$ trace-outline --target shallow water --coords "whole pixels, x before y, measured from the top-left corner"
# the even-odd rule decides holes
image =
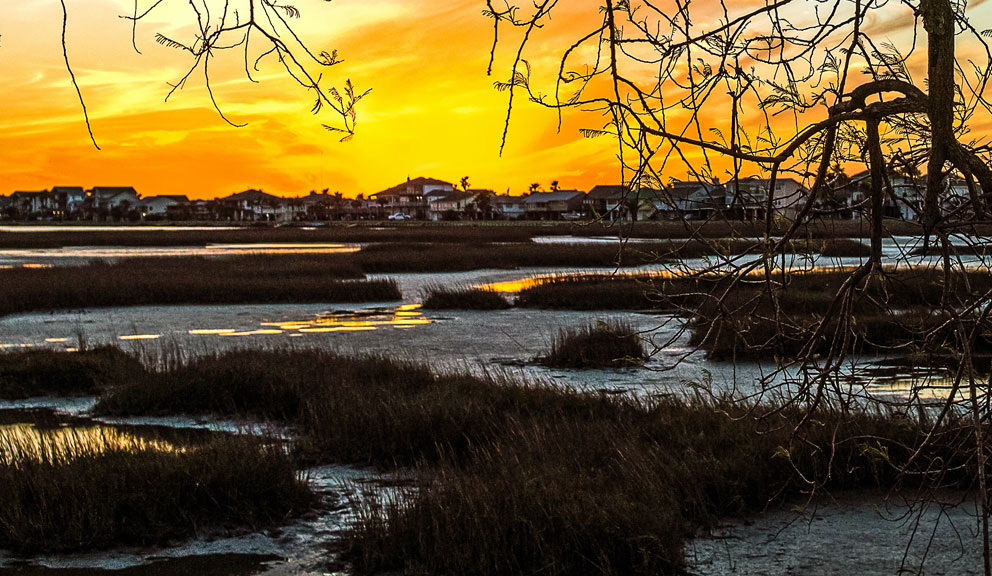
[[[186,576],[191,573],[215,576],[260,574],[293,574],[316,573],[334,559],[327,548],[353,516],[347,504],[352,497],[362,497],[372,488],[383,488],[382,495],[389,497],[403,483],[401,475],[382,475],[370,469],[330,465],[311,468],[302,472],[314,492],[321,496],[322,504],[319,508],[286,526],[260,533],[240,534],[210,534],[169,547],[130,547],[96,552],[18,557],[0,550],[0,574],[47,574],[83,575],[116,574]],[[68,415],[51,409],[0,410],[0,464],[13,457],[34,458],[35,452],[56,453],[69,457],[96,454],[109,450],[180,450],[206,439],[215,432],[187,428],[183,419],[160,418],[158,425],[108,424],[106,420]],[[237,433],[270,432],[270,427],[244,426]],[[20,452],[12,455],[11,447]]]
[[[647,395],[689,393],[692,382],[709,384],[715,390],[755,391],[753,383],[775,369],[772,364],[712,362],[690,348],[680,320],[670,315],[631,313],[513,309],[498,311],[425,311],[419,307],[422,291],[432,283],[471,285],[518,281],[563,270],[526,269],[522,270],[489,270],[444,274],[393,274],[406,296],[405,302],[358,305],[297,305],[151,306],[18,315],[0,318],[0,350],[26,347],[77,348],[82,344],[116,343],[153,361],[238,348],[311,346],[347,352],[374,352],[478,372],[497,371],[574,386]],[[309,574],[326,572],[326,544],[334,540],[351,516],[344,502],[347,491],[360,491],[374,472],[332,465],[308,471],[312,484],[331,504],[317,514],[272,533],[194,541],[166,549],[122,550],[92,554],[33,558],[30,566],[15,567],[0,552],[0,571],[13,570],[12,574],[102,574],[104,570],[128,570],[112,574],[173,575]],[[691,550],[700,574],[831,574],[854,573],[895,574],[891,559],[900,557],[907,536],[892,523],[873,524],[872,512],[856,502],[819,515],[825,531],[805,533],[788,528],[775,540],[769,541],[795,516],[770,514],[751,525],[730,525],[725,538],[696,540]],[[618,370],[563,370],[538,367],[530,361],[547,348],[559,328],[587,323],[598,318],[612,318],[628,322],[659,348],[644,368]],[[860,394],[867,379],[881,395],[902,396],[932,379],[932,374],[880,370],[859,374],[849,384],[853,394]],[[243,423],[184,418],[108,420],[105,424],[144,424],[245,432]],[[52,405],[79,414],[92,407],[92,399],[37,399],[22,403],[0,403],[0,407]],[[864,548],[863,526],[871,526],[871,546]],[[844,556],[838,564],[847,570],[829,571],[834,556]],[[603,273],[612,269],[586,268],[566,272]],[[940,533],[950,551],[953,533]],[[864,563],[884,556],[885,562]]]
[[[893,498],[874,493],[855,493],[827,496],[800,509],[771,511],[750,519],[724,523],[721,527],[688,543],[685,554],[696,576],[723,576],[729,574],[763,575],[842,576],[857,574],[895,575],[900,574],[959,575],[966,576],[983,574],[982,543],[977,527],[975,503],[960,495],[942,494],[930,503]]]

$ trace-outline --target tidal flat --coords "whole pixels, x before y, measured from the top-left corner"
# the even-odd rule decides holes
[[[856,527],[872,518],[871,502],[912,487],[892,473],[919,432],[908,405],[941,405],[949,396],[947,367],[899,364],[884,355],[863,356],[840,372],[845,399],[856,404],[885,400],[888,408],[848,413],[825,408],[808,434],[790,438],[797,414],[787,409],[789,386],[801,377],[758,355],[727,362],[693,339],[693,318],[680,306],[657,306],[661,283],[714,262],[690,257],[677,264],[629,260],[631,284],[580,307],[578,296],[552,295],[558,306],[522,307],[523,290],[569,276],[587,299],[592,281],[623,282],[610,258],[617,253],[616,239],[570,235],[531,236],[530,245],[509,249],[504,260],[485,259],[500,246],[421,242],[415,246],[372,244],[344,254],[258,254],[284,282],[315,273],[336,276],[334,281],[389,281],[401,295],[361,302],[336,302],[324,295],[304,304],[290,295],[279,301],[88,306],[11,314],[0,318],[0,345],[13,368],[0,409],[50,408],[60,415],[48,423],[73,430],[75,414],[111,427],[161,425],[177,429],[207,429],[281,448],[316,501],[307,510],[258,524],[221,521],[222,526],[150,545],[121,543],[96,552],[8,552],[0,554],[0,567],[29,574],[122,569],[138,574],[180,574],[191,567],[215,574],[393,573],[529,573],[540,567],[561,575],[608,565],[619,573],[727,572],[770,573],[802,566],[805,574],[832,573],[821,562],[833,549],[864,550]],[[558,332],[600,322],[627,324],[650,355],[642,364],[593,369],[542,366],[534,357],[549,353]],[[932,527],[943,544],[974,514],[967,469],[943,483],[958,506],[943,506]],[[857,266],[863,259],[856,243],[811,243],[790,257],[794,268]],[[424,306],[432,288],[479,290],[517,304],[509,309],[471,310],[465,304],[434,309]],[[877,574],[895,573],[891,557],[908,535],[895,522],[874,527]],[[958,573],[971,573],[976,548],[965,537],[962,554],[934,550],[929,559]],[[199,259],[202,275],[221,285],[252,273],[220,274],[245,254]],[[776,544],[778,529],[808,519],[809,546]],[[887,256],[894,267],[909,262],[910,238],[887,241]],[[833,471],[812,500],[797,470],[814,476]],[[647,261],[659,257],[657,238],[634,243]],[[173,254],[152,265],[175,271],[187,262]],[[732,243],[717,242],[729,248],[716,262],[742,262]],[[812,530],[817,518],[830,517],[831,536]],[[956,454],[937,442],[926,460]],[[113,256],[103,259],[122,269],[142,263]],[[771,433],[760,413],[782,418]],[[521,268],[543,249],[542,266]],[[783,532],[783,542],[804,538],[794,530]],[[980,266],[985,256],[974,253],[964,260]],[[896,440],[894,445],[873,445],[875,437]],[[844,566],[859,566],[854,552]],[[425,538],[445,546],[424,547]]]

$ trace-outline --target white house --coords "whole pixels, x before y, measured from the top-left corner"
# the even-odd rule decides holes
[[[144,217],[163,217],[167,215],[170,209],[174,210],[178,207],[188,205],[189,201],[188,197],[184,195],[160,195],[147,197],[142,199],[140,205],[140,209]]]

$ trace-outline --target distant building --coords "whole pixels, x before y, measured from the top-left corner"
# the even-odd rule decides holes
[[[10,208],[15,218],[24,219],[52,218],[55,205],[50,191],[45,190],[43,191],[15,191],[10,198]]]
[[[256,189],[251,189],[218,199],[217,203],[224,208],[224,216],[235,221],[290,221],[306,213],[306,209],[302,202],[296,199],[287,199],[272,195]]]
[[[584,199],[584,210],[587,216],[594,218],[605,218],[606,220],[613,221],[619,216],[616,211],[616,207],[621,206],[629,191],[629,187],[622,185],[597,185],[588,193]]]
[[[451,183],[431,178],[419,177],[371,195],[370,196],[378,207],[381,215],[388,215],[396,213],[402,213],[417,219],[424,219],[428,217],[428,205],[427,198],[441,193],[454,191],[454,187]]]
[[[82,186],[57,186],[52,188],[51,193],[55,204],[56,216],[63,219],[84,217],[87,210],[89,202],[87,193]]]
[[[772,208],[776,214],[789,218],[794,218],[801,207],[802,201],[805,197],[806,191],[800,183],[791,178],[780,178],[775,181],[774,190],[769,190],[772,180],[754,177],[732,180],[726,184],[726,194],[724,211],[728,216],[749,219],[764,219],[770,193],[772,197]]]
[[[500,219],[511,220],[518,220],[525,217],[526,211],[524,202],[527,196],[519,196],[503,195],[493,197],[493,202],[494,216]]]
[[[110,208],[119,207],[126,202],[133,206],[137,206],[140,199],[139,193],[132,187],[101,187],[93,187],[89,192],[89,195],[95,208]]]
[[[467,208],[473,201],[477,191],[467,191],[453,190],[451,191],[433,191],[426,197],[428,208],[428,219],[435,221],[450,219],[459,219],[466,216]]]
[[[583,207],[585,193],[577,190],[559,190],[552,192],[536,192],[531,194],[524,199],[525,214],[528,219],[553,220],[565,219],[573,215],[579,215]]]
[[[140,209],[144,218],[153,219],[164,219],[170,216],[180,216],[186,212],[190,204],[188,197],[184,195],[160,195],[143,198],[140,203]]]
[[[690,181],[675,181],[660,190],[647,189],[645,195],[655,208],[654,218],[694,220],[708,219],[725,210],[727,191],[723,186],[716,182]]]

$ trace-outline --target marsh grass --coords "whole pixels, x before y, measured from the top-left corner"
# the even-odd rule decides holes
[[[615,368],[636,366],[647,360],[648,354],[639,336],[629,323],[616,320],[602,320],[581,326],[561,328],[553,340],[547,354],[536,359],[540,363],[550,367],[565,368]]]
[[[424,309],[440,310],[445,309],[478,310],[497,310],[510,308],[511,304],[504,295],[491,289],[466,286],[460,286],[450,287],[438,284],[434,284],[426,287],[422,296]]]
[[[609,224],[598,222],[473,222],[451,223],[416,222],[330,222],[325,226],[313,229],[292,226],[243,228],[234,230],[110,231],[0,232],[0,248],[46,248],[72,246],[199,246],[216,243],[424,242],[433,243],[525,242],[534,236],[557,235],[629,237],[662,239],[760,237],[765,233],[765,221],[714,220],[706,222],[643,222],[619,224]],[[801,226],[798,232],[799,237],[826,238],[865,237],[870,227],[863,221],[824,220]],[[894,235],[920,234],[922,229],[918,223],[890,219],[886,224],[886,233]],[[788,223],[774,223],[772,235],[780,235],[787,231]],[[979,224],[975,234],[988,235],[992,228]]]
[[[131,259],[113,263],[96,262],[81,266],[40,269],[16,269],[0,271],[0,315],[43,310],[122,306],[186,304],[353,302],[401,300],[401,293],[393,280],[361,280],[363,273],[348,262],[319,256],[249,256],[224,259],[184,258],[153,258]]]
[[[363,463],[388,468],[415,466],[417,481],[413,489],[392,500],[379,493],[357,502],[358,521],[345,538],[344,553],[357,573],[506,574],[674,574],[685,568],[682,552],[685,539],[722,517],[757,512],[774,502],[802,496],[810,487],[803,478],[825,480],[816,490],[901,486],[927,477],[926,471],[941,457],[944,485],[965,484],[971,464],[959,460],[959,452],[944,450],[968,429],[937,430],[904,476],[899,472],[923,437],[916,423],[886,411],[835,411],[823,406],[797,429],[806,414],[789,405],[757,405],[710,396],[642,398],[598,394],[559,386],[445,372],[377,356],[346,357],[320,350],[241,350],[195,359],[164,370],[148,382],[120,387],[106,394],[96,411],[111,414],[241,414],[277,420],[296,428],[295,455],[309,462]],[[243,459],[225,465],[234,481],[256,482]]]
[[[652,279],[647,276],[609,275],[570,275],[565,274],[539,280],[536,284],[520,290],[516,302],[517,306],[527,308],[561,309],[572,310],[631,310],[670,309],[671,305],[661,296]]]
[[[114,347],[100,347],[72,353],[58,352],[47,350],[32,350],[0,353],[0,398],[10,400],[41,396],[96,395],[108,388],[144,374],[144,368],[138,360]]]
[[[161,444],[138,439],[111,438],[101,451],[91,449],[92,438],[76,443],[63,440],[40,448],[20,444],[36,441],[0,428],[0,450],[12,455],[0,462],[0,481],[5,495],[0,500],[0,547],[24,554],[85,551],[124,545],[153,545],[200,536],[212,530],[257,529],[274,526],[309,509],[316,500],[297,472],[293,460],[282,447],[251,437],[220,437],[200,446],[168,450]]]
[[[359,500],[358,522],[347,538],[347,554],[358,573],[503,574],[676,574],[684,571],[684,541],[722,517],[757,513],[777,500],[787,502],[809,488],[799,478],[831,478],[828,489],[890,487],[899,480],[896,467],[910,457],[905,447],[922,438],[913,425],[896,417],[866,414],[848,415],[823,409],[816,414],[817,425],[792,435],[802,413],[788,408],[761,424],[747,406],[721,400],[685,402],[670,398],[644,404],[624,398],[587,406],[582,415],[542,414],[540,418],[514,418],[500,436],[487,445],[478,445],[466,459],[419,467],[419,483],[401,498]]]
[[[911,270],[888,271],[864,282],[848,305],[846,314],[837,314],[828,319],[822,337],[812,342],[808,339],[829,309],[849,272],[791,273],[783,287],[780,274],[774,280],[780,284],[773,299],[759,286],[744,284],[734,288],[721,298],[704,299],[692,314],[690,345],[704,347],[711,358],[720,359],[766,358],[772,355],[795,355],[804,351],[819,354],[828,352],[834,344],[833,335],[847,336],[844,352],[858,354],[884,353],[911,355],[926,349],[938,353],[952,336],[952,328],[946,325],[946,319],[934,314],[946,296],[947,302],[964,301],[970,292],[980,293],[992,288],[992,274],[985,272],[969,272],[967,282],[958,277],[949,285],[937,270],[922,268]],[[992,339],[982,334],[975,343],[974,352],[984,354],[992,351]]]

